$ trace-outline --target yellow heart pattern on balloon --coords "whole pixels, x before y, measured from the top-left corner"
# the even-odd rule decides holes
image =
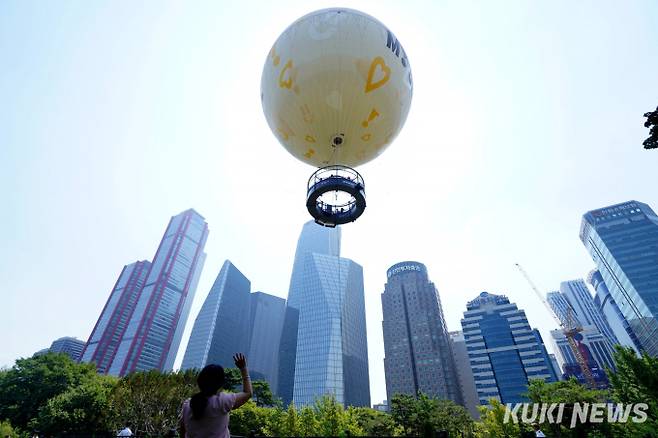
[[[293,81],[292,76],[292,72],[289,71],[293,66],[292,60],[288,60],[288,61],[283,68],[280,73],[279,78],[279,86],[282,88],[286,88],[291,89]]]
[[[386,65],[383,58],[378,56],[374,58],[370,66],[366,83],[365,88],[365,93],[367,93],[381,87],[388,82],[391,72],[390,68]],[[377,73],[381,72],[380,78],[375,82],[373,82],[376,71]]]

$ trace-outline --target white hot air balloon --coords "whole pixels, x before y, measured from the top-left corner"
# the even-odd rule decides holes
[[[411,102],[413,86],[410,66],[404,50],[392,32],[376,19],[359,11],[341,8],[335,8],[313,12],[297,20],[281,34],[271,49],[264,66],[261,83],[261,97],[263,109],[270,128],[283,146],[296,158],[320,169],[314,173],[309,181],[306,207],[320,225],[332,226],[353,221],[361,215],[365,207],[365,192],[362,176],[351,168],[372,160],[384,151],[397,135],[405,122]]]

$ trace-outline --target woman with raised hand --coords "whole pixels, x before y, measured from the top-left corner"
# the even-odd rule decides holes
[[[229,414],[231,410],[240,407],[252,397],[252,389],[245,356],[241,353],[237,353],[233,357],[236,367],[240,369],[243,383],[243,391],[238,393],[228,393],[221,391],[225,381],[224,369],[218,365],[210,364],[203,368],[198,376],[197,381],[200,391],[183,403],[179,424],[181,437],[194,438],[229,438]]]

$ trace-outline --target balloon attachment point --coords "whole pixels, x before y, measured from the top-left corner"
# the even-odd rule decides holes
[[[307,200],[306,205],[309,212],[317,224],[328,227],[333,227],[355,221],[364,211],[366,206],[365,195],[365,185],[362,176],[355,170],[349,167],[340,165],[333,165],[318,169],[309,179],[307,189]]]

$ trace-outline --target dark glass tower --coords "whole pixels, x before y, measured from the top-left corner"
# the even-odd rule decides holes
[[[297,405],[310,405],[317,398],[327,394],[333,394],[337,401],[347,406],[370,406],[370,398],[363,279],[362,267],[351,260],[340,257],[340,228],[325,228],[311,221],[305,224],[299,238],[293,268],[281,341],[278,393],[285,403],[292,401]]]
[[[181,368],[186,369],[195,368],[200,369],[209,364],[217,364],[227,367],[233,366],[232,356],[237,352],[247,352],[249,341],[250,281],[227,259],[223,265],[195,321],[185,353]]]
[[[612,297],[645,351],[652,356],[658,356],[658,323],[656,319],[658,315],[658,217],[648,205],[634,200],[588,212],[583,217],[580,233],[581,240],[591,255]]]
[[[406,394],[415,395],[420,391],[430,396],[462,403],[462,397],[451,344],[438,292],[433,283],[429,281],[426,268],[422,263],[408,261],[396,264],[389,268],[387,272],[388,280],[381,298],[383,309],[383,332],[385,352],[384,364],[385,368],[387,396],[390,401],[395,394]]]
[[[250,295],[250,337],[248,355],[250,369],[263,376],[273,390],[277,388],[278,376],[279,346],[285,314],[285,299],[261,292],[255,292]]]

